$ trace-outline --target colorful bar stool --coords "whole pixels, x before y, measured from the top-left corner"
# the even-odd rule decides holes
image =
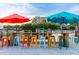
[[[59,46],[60,50],[62,46],[63,48],[63,43],[62,36],[60,36],[59,41]]]
[[[69,35],[70,34],[66,33],[61,34],[63,35],[63,47],[68,48],[69,46]]]
[[[63,46],[63,38],[61,33],[59,33],[58,38],[58,40],[59,46],[58,46],[60,50]]]
[[[33,35],[31,40],[30,47],[33,47],[31,46],[36,45],[36,48],[38,48],[38,44],[37,37],[36,35]]]
[[[50,39],[50,45],[55,48],[56,48],[56,45],[55,36],[51,36]]]
[[[44,48],[46,48],[46,40],[44,36],[43,35],[39,35],[39,47],[42,47],[44,45]],[[43,42],[44,44],[42,44]]]
[[[26,41],[26,46],[28,49],[29,45],[28,47],[29,41],[29,37],[24,35],[23,34],[21,40],[22,38],[22,46],[23,48]]]
[[[39,38],[39,47],[42,47],[42,43],[43,39],[42,35],[39,35],[38,40]]]
[[[8,36],[2,36],[2,48],[4,45],[5,42],[8,48]]]
[[[9,34],[10,46],[13,46],[14,44],[13,34],[11,34],[13,33]]]
[[[20,38],[17,34],[14,38],[14,45],[17,46],[18,46],[20,42]]]

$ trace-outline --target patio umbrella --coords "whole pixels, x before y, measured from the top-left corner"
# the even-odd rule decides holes
[[[31,20],[28,20],[30,19],[17,14],[13,14],[11,15],[0,19],[0,23],[1,23],[5,25],[19,25],[29,23],[31,23]]]

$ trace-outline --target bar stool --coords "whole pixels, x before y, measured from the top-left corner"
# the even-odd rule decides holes
[[[62,33],[59,33],[58,36],[58,40],[59,46],[57,46],[61,49],[63,46],[63,38]]]
[[[51,36],[49,37],[50,41],[49,42],[50,46],[54,47],[55,49],[56,47],[56,45],[55,36]],[[50,47],[49,46],[49,48],[50,48]]]
[[[5,42],[7,47],[8,47],[8,36],[2,36],[2,48],[4,45]]]
[[[33,47],[31,46],[36,45],[36,48],[38,48],[38,41],[36,40],[38,40],[36,35],[33,35],[31,39],[30,47]]]
[[[20,38],[17,34],[14,38],[14,45],[17,46],[20,44]]]
[[[26,41],[26,46],[28,49],[29,45],[28,47],[29,41],[29,37],[26,35],[27,36],[23,35],[22,36],[21,40],[22,38],[22,46],[23,48]]]
[[[43,35],[39,35],[39,47],[42,47],[42,45],[45,49],[46,47],[46,39]],[[43,43],[45,44],[42,44]]]

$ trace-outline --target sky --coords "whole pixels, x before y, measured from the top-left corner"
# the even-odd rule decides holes
[[[79,14],[79,3],[8,3],[10,4],[6,3],[0,3],[0,18],[10,15],[16,13],[27,17],[40,16],[46,16],[44,17],[51,15],[61,12],[68,12],[76,14]]]

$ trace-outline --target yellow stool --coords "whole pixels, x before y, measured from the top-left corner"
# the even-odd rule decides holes
[[[51,37],[47,37],[47,41],[48,47],[49,49],[51,44],[50,38]]]
[[[36,35],[33,35],[32,38],[30,45],[30,47],[32,47],[34,43],[36,46],[36,48],[38,48],[38,44],[37,37]]]
[[[54,36],[50,36],[49,38],[48,36],[48,48],[50,48],[51,44],[52,44],[55,49],[56,47],[55,37]]]

